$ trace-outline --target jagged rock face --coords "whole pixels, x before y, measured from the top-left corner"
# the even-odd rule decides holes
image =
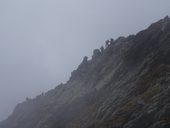
[[[60,85],[46,93],[38,96],[34,99],[27,99],[27,101],[17,105],[12,115],[4,121],[0,123],[0,128],[170,128],[170,51],[170,19],[166,16],[165,18],[153,24],[147,29],[142,31],[135,35],[132,35],[126,38],[122,37],[116,40],[112,43],[103,51],[95,50],[92,60],[88,60],[85,58],[79,66],[77,70],[73,71],[72,75],[69,81],[65,84]]]

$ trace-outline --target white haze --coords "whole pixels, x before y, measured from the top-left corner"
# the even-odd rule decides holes
[[[62,82],[64,83],[69,79],[71,71],[75,69],[82,60],[85,55],[91,57],[93,49],[98,48],[108,39],[112,38],[116,38],[119,36],[126,36],[130,34],[134,34],[140,30],[146,28],[149,24],[170,14],[170,0],[1,0],[0,3],[0,120],[5,119],[12,111],[16,104],[22,101],[27,97],[34,97],[42,92],[46,91],[53,88]]]

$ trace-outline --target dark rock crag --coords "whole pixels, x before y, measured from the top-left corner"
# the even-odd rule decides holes
[[[11,116],[7,119],[0,123],[0,128],[170,128],[170,20],[168,16],[162,19],[148,27],[147,29],[140,32],[135,35],[131,35],[127,37],[121,37],[116,40],[111,39],[111,43],[107,43],[107,48],[95,49],[91,61],[85,56],[82,62],[75,71],[73,71],[69,81],[65,84],[62,84],[51,90],[32,99],[28,99],[24,102],[17,105]]]

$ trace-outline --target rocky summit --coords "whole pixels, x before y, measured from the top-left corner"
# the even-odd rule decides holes
[[[27,98],[25,102],[18,104],[11,115],[5,120],[0,123],[0,128],[170,128],[170,19],[168,16],[152,24],[146,29],[140,32],[135,35],[131,35],[127,37],[120,37],[115,40],[111,39],[106,41],[106,46],[99,49],[94,50],[92,59],[88,60],[86,56],[76,70],[71,73],[71,77],[66,84],[59,84],[56,88],[37,96],[36,98],[32,99]]]

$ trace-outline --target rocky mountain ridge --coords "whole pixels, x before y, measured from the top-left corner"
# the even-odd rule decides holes
[[[114,41],[113,39],[108,42],[105,49],[102,48],[94,50],[91,61],[85,56],[82,62],[75,71],[73,71],[69,80],[66,84],[62,84],[44,94],[39,95],[34,99],[28,99],[24,102],[17,105],[11,116],[0,124],[0,128],[169,128],[170,126],[170,49],[170,20],[168,16],[152,24],[146,29],[140,32],[135,35],[131,35],[127,37],[121,37]]]

